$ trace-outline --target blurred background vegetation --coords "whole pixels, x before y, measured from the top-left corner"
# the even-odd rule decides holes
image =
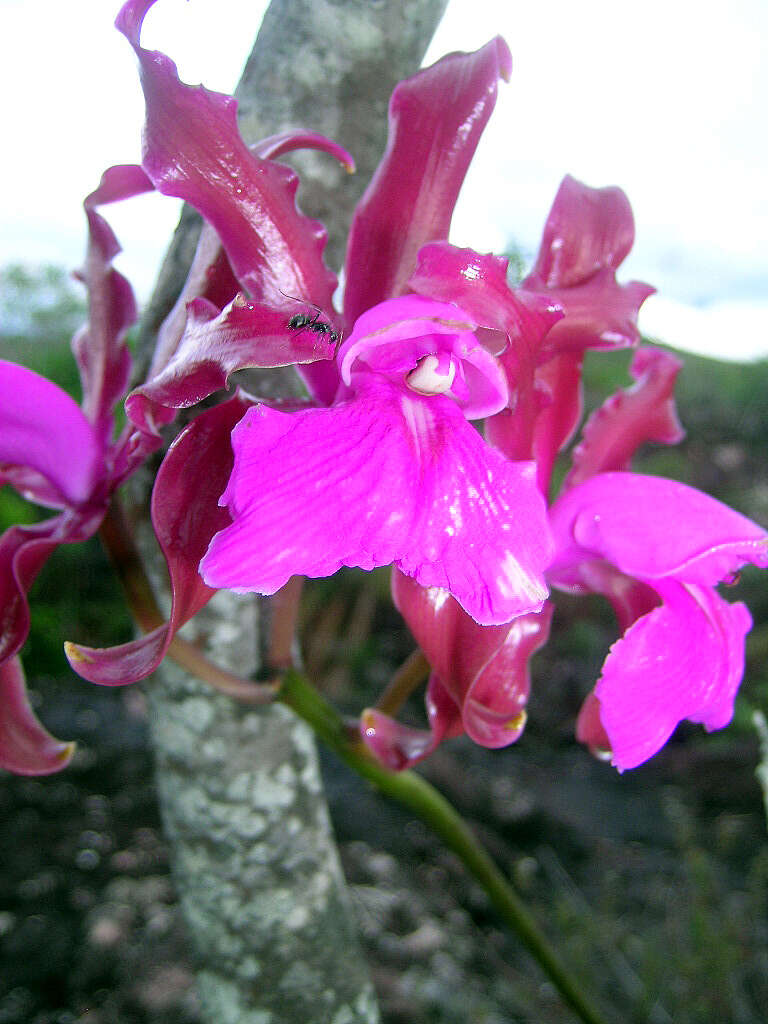
[[[612,1009],[611,1019],[656,1024],[759,1024],[768,1005],[768,845],[762,797],[755,775],[759,752],[751,711],[768,708],[768,587],[756,571],[746,570],[728,595],[748,602],[756,624],[748,640],[747,669],[733,726],[713,735],[685,725],[653,762],[623,776],[593,760],[573,739],[575,716],[616,633],[611,614],[601,599],[577,600],[559,595],[551,643],[536,658],[528,728],[518,744],[503,751],[485,751],[462,739],[444,744],[422,770],[459,808],[518,887],[567,960]],[[0,1024],[192,1024],[198,1019],[192,977],[156,805],[141,686],[110,690],[91,686],[71,674],[61,651],[65,638],[102,646],[130,638],[131,623],[98,540],[59,550],[34,585],[32,629],[23,660],[39,715],[57,735],[80,742],[70,770],[47,779],[0,778]],[[566,1017],[550,985],[496,920],[483,894],[421,825],[374,795],[333,760],[322,756],[331,811],[386,1023],[562,1022]],[[676,395],[687,438],[677,447],[649,446],[635,463],[638,470],[684,480],[768,525],[768,362],[741,365],[686,356]],[[370,703],[413,645],[389,598],[387,573],[344,572],[307,586],[303,615],[304,658],[311,677],[350,715]],[[62,269],[11,267],[0,272],[0,357],[25,363],[80,398],[69,341],[84,317],[83,299]],[[629,353],[590,354],[585,374],[588,410],[628,383]],[[0,528],[41,515],[6,488],[0,492]],[[419,696],[404,711],[415,723],[424,720]]]

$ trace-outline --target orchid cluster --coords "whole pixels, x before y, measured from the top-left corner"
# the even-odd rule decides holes
[[[553,615],[550,589],[603,594],[613,605],[621,632],[578,719],[579,738],[623,771],[656,754],[684,718],[714,730],[728,724],[743,671],[744,637],[752,622],[744,604],[726,602],[715,589],[748,562],[768,567],[768,534],[748,519],[687,485],[631,472],[632,456],[645,441],[672,444],[682,437],[672,398],[679,361],[664,351],[639,346],[631,368],[636,384],[608,400],[587,422],[558,495],[550,500],[554,461],[572,440],[582,414],[582,365],[586,350],[638,347],[637,310],[653,289],[639,283],[618,284],[615,273],[631,248],[635,228],[627,198],[616,188],[592,189],[567,177],[554,200],[533,270],[517,288],[509,285],[506,260],[448,244],[450,220],[462,181],[512,60],[498,37],[477,52],[450,55],[398,86],[391,99],[388,149],[354,216],[347,248],[342,307],[332,305],[337,281],[323,262],[324,230],[296,207],[297,176],[276,158],[299,146],[322,150],[352,170],[350,154],[322,136],[294,131],[247,147],[237,131],[233,98],[181,83],[170,58],[141,47],[141,22],[155,0],[128,0],[116,22],[138,56],[147,108],[142,165],[111,167],[85,205],[91,234],[84,280],[90,295],[90,322],[73,343],[84,387],[82,407],[37,374],[9,363],[0,365],[0,469],[3,481],[57,514],[34,527],[13,527],[0,539],[0,764],[22,774],[61,769],[73,749],[49,736],[28,706],[18,655],[29,627],[28,589],[57,545],[81,541],[99,529],[115,490],[172,432],[177,413],[217,394],[174,439],[158,471],[152,495],[151,520],[168,566],[172,597],[171,619],[132,642],[109,650],[66,645],[71,665],[83,678],[102,685],[127,685],[151,674],[166,654],[176,632],[221,588],[271,596],[295,576],[326,577],[343,567],[392,567],[392,597],[431,667],[426,693],[427,729],[407,727],[380,708],[360,714],[360,740],[392,770],[415,764],[446,738],[464,734],[494,749],[515,742],[525,727],[531,657],[547,640]],[[186,200],[202,214],[205,225],[185,289],[162,327],[147,379],[124,400],[128,424],[115,438],[113,408],[127,390],[131,359],[123,337],[136,315],[129,284],[110,266],[119,246],[97,207],[153,190]],[[263,400],[227,382],[241,368],[295,366],[307,388],[304,400]]]

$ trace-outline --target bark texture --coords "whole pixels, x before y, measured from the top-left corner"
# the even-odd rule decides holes
[[[223,1024],[374,1024],[380,1017],[355,937],[353,921],[324,800],[313,738],[307,727],[283,707],[247,708],[216,694],[166,661],[147,687],[162,813],[173,851],[174,873],[200,967],[199,992],[205,1022]],[[273,0],[237,92],[246,142],[299,125],[328,134],[353,152],[359,171],[353,179],[315,153],[301,167],[300,205],[331,227],[330,263],[338,268],[352,211],[383,151],[386,140],[386,107],[394,84],[417,69],[448,0]],[[259,669],[259,604],[253,600],[221,592],[188,628],[215,660],[244,676]],[[159,325],[176,300],[194,253],[200,221],[195,211],[184,211],[140,331],[145,364]]]
[[[147,689],[164,825],[172,844],[174,875],[198,965],[198,991],[204,1019],[212,1024],[331,1024],[373,1024],[379,1018],[366,966],[357,945],[353,921],[322,790],[313,736],[304,724],[284,707],[248,708],[218,694],[168,662]],[[206,649],[222,665],[246,675],[256,668],[257,602],[221,592],[194,623],[197,639],[207,638]]]

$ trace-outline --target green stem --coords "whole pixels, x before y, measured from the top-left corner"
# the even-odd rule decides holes
[[[604,1019],[589,1002],[562,964],[524,905],[457,812],[439,792],[420,776],[410,771],[393,773],[376,761],[359,739],[352,734],[336,711],[297,671],[290,670],[285,675],[277,698],[291,708],[311,726],[320,739],[350,767],[386,795],[406,806],[431,828],[461,860],[468,870],[483,887],[500,916],[511,927],[557,988],[565,1002],[585,1024],[605,1024]]]

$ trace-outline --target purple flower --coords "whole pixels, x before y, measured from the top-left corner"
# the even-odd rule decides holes
[[[682,719],[703,723],[707,729],[721,728],[730,721],[744,666],[744,637],[752,622],[743,603],[729,604],[714,590],[717,583],[730,581],[745,562],[768,566],[768,535],[756,524],[711,498],[681,483],[628,473],[633,455],[643,442],[677,443],[683,435],[674,407],[673,388],[681,363],[668,353],[646,346],[637,351],[630,369],[636,384],[614,395],[592,414],[572,455],[572,467],[550,512],[558,550],[547,577],[554,586],[577,593],[594,592],[609,598],[623,635],[612,647],[595,690],[586,699],[577,724],[577,736],[595,752],[610,759],[621,770],[637,766],[659,750]]]
[[[618,348],[638,343],[636,320],[639,306],[652,289],[636,282],[618,285],[614,273],[631,247],[635,230],[627,197],[617,188],[592,189],[568,177],[562,183],[546,223],[535,267],[518,290],[508,287],[506,261],[439,243],[423,247],[409,285],[437,299],[453,296],[486,327],[502,332],[510,341],[498,359],[507,381],[508,401],[486,422],[486,436],[511,460],[535,460],[539,487],[545,493],[556,454],[574,432],[581,410],[581,365],[586,348]],[[547,641],[554,608],[550,602],[505,624],[486,628],[468,616],[443,590],[420,588],[394,570],[392,584],[394,600],[433,668],[425,695],[429,731],[407,728],[377,710],[367,710],[361,718],[361,735],[371,750],[393,769],[407,767],[422,759],[446,738],[465,731],[474,741],[492,748],[513,744],[523,732],[530,685],[530,657]],[[625,404],[643,405],[637,412],[646,429],[654,423],[656,439],[677,440],[664,432],[671,414],[664,406],[666,377],[659,384],[656,375],[638,399],[625,398]],[[622,431],[613,417],[611,438],[595,439],[602,458],[622,459],[638,443],[625,408]],[[595,457],[586,452],[583,469]],[[659,411],[648,411],[657,398]]]
[[[621,770],[637,766],[659,750],[683,718],[703,724],[708,730],[723,728],[732,718],[734,697],[744,671],[743,641],[752,621],[743,603],[728,604],[715,590],[716,584],[729,581],[746,562],[768,568],[768,534],[754,523],[706,495],[678,482],[630,473],[604,471],[578,484],[557,499],[551,510],[551,521],[558,553],[547,575],[553,584],[570,592],[601,592],[613,602],[625,631],[612,648],[595,689],[600,721],[607,735],[612,761]],[[594,736],[593,703],[586,713],[585,739]]]
[[[474,54],[454,54],[399,86],[392,97],[388,150],[355,215],[349,241],[343,313],[332,313],[333,277],[322,262],[323,230],[295,209],[296,175],[271,159],[277,152],[265,144],[249,151],[236,131],[234,99],[180,83],[171,60],[140,46],[141,24],[152,0],[130,0],[117,20],[138,55],[147,106],[143,171],[157,190],[189,200],[217,232],[235,286],[248,294],[220,313],[209,299],[186,289],[189,314],[183,333],[167,344],[147,383],[128,398],[127,410],[137,427],[150,431],[173,415],[172,408],[193,403],[224,384],[229,373],[243,365],[298,363],[317,405],[288,411],[263,402],[253,405],[234,432],[235,467],[222,499],[234,522],[214,537],[201,569],[209,586],[273,593],[293,574],[326,575],[345,565],[371,567],[393,563],[426,585],[448,588],[478,621],[499,622],[540,606],[547,593],[542,572],[551,554],[544,504],[530,463],[510,463],[487,445],[466,420],[486,416],[506,405],[507,388],[499,367],[474,334],[478,323],[457,305],[404,295],[421,245],[446,237],[461,182],[495,101],[498,77],[510,73],[509,52],[499,39]],[[294,321],[311,303],[323,311],[315,322],[329,323],[326,334]],[[219,271],[220,251],[210,241],[199,259]],[[352,331],[334,361],[330,330]],[[206,273],[192,273],[202,295]]]
[[[181,83],[169,58],[140,46],[142,20],[155,0],[128,0],[117,21],[138,56],[147,106],[143,167],[113,169],[100,188],[101,202],[153,188],[193,203],[206,222],[188,283],[163,328],[148,379],[126,400],[127,415],[147,448],[177,413],[222,388],[240,367],[296,365],[310,391],[309,401],[267,402],[242,393],[196,417],[171,447],[156,480],[151,514],[170,572],[173,603],[169,624],[111,652],[69,647],[73,666],[90,680],[110,684],[131,682],[153,671],[180,625],[203,605],[215,587],[272,594],[294,575],[327,576],[342,566],[393,566],[394,598],[433,667],[426,694],[429,731],[409,729],[374,709],[362,716],[363,739],[387,764],[398,768],[418,761],[444,738],[465,731],[480,744],[499,748],[521,735],[530,683],[528,660],[548,636],[547,579],[560,588],[607,594],[624,630],[580,719],[579,734],[594,746],[608,747],[620,770],[638,764],[660,748],[682,717],[716,728],[728,721],[742,670],[747,609],[724,602],[714,588],[747,561],[766,565],[766,534],[756,525],[688,487],[628,473],[633,453],[644,440],[673,443],[683,435],[671,401],[677,361],[642,348],[632,364],[636,387],[611,398],[588,422],[560,496],[547,517],[545,503],[555,459],[574,434],[581,412],[581,368],[584,351],[637,345],[637,309],[652,290],[638,281],[619,285],[615,274],[634,241],[630,204],[619,188],[592,189],[566,177],[552,206],[535,266],[518,290],[508,287],[505,260],[447,244],[452,209],[474,149],[495,103],[498,78],[510,75],[510,52],[498,38],[474,54],[453,54],[398,86],[391,100],[389,147],[353,218],[347,253],[343,309],[331,306],[336,280],[323,263],[324,230],[295,207],[296,176],[274,158],[304,144],[326,151],[351,168],[350,155],[321,136],[292,133],[246,147],[237,131],[234,99]],[[469,423],[486,418],[485,440]]]
[[[0,702],[0,763],[26,773],[46,773],[66,765],[72,749],[52,739],[35,719],[24,693],[25,683],[17,656],[27,637],[30,620],[27,594],[39,571],[59,545],[84,541],[95,533],[103,519],[111,493],[143,457],[146,447],[136,443],[130,428],[113,441],[113,405],[125,392],[131,359],[124,341],[124,333],[136,317],[133,297],[128,283],[110,265],[119,248],[110,228],[94,208],[103,198],[98,191],[85,201],[89,227],[89,244],[86,265],[81,275],[89,291],[90,316],[88,324],[73,340],[73,349],[79,365],[83,392],[82,408],[56,385],[23,367],[0,361],[0,483],[10,484],[29,500],[56,513],[33,526],[11,526],[0,538],[0,670],[3,690]]]
[[[367,568],[392,564],[425,586],[448,590],[474,619],[485,624],[508,622],[515,615],[540,608],[547,593],[542,573],[551,555],[544,501],[535,485],[535,467],[530,463],[511,463],[486,444],[465,419],[487,416],[507,404],[506,383],[496,361],[474,338],[475,323],[458,307],[413,296],[383,302],[362,315],[339,353],[342,381],[341,398],[330,407],[285,414],[260,404],[249,411],[233,433],[234,471],[221,501],[228,508],[234,524],[215,536],[200,569],[209,586],[272,594],[293,575],[328,576],[343,565]]]

